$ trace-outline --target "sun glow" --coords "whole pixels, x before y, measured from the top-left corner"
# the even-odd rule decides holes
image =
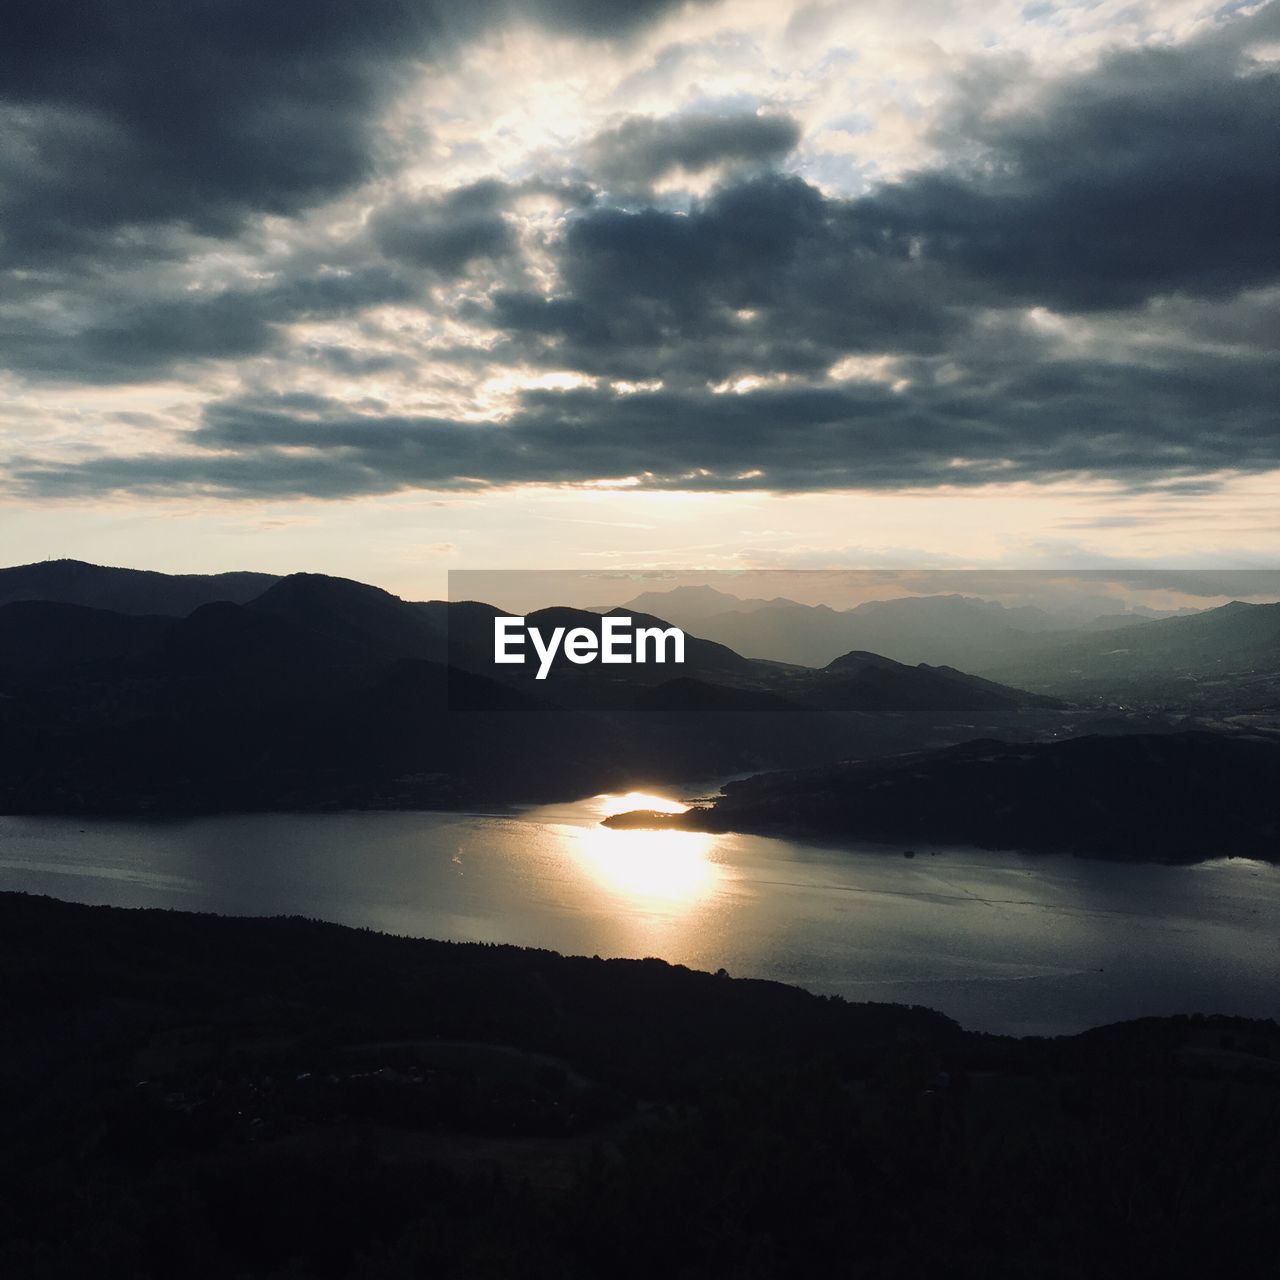
[[[706,833],[674,830],[612,829],[597,824],[574,829],[573,854],[593,880],[611,896],[622,900],[631,908],[669,911],[690,909],[709,898],[725,880],[728,871],[711,857],[717,837]],[[664,813],[683,813],[687,806],[664,796],[642,792],[600,796],[594,809],[598,819],[633,810],[649,810]]]
[[[596,797],[593,809],[601,819],[623,813],[643,810],[671,814],[679,814],[685,812],[689,806],[660,794],[637,791],[632,791],[627,793],[609,794]]]

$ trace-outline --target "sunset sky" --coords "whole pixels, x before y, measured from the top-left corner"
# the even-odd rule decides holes
[[[305,569],[352,576],[415,597],[442,594],[450,568],[1273,567],[1280,563],[1280,3],[826,3],[545,0],[467,3],[204,0],[164,6],[16,0],[0,32],[0,544],[5,564],[59,556],[177,571]]]

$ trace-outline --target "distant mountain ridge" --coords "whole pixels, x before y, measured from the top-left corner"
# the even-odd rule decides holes
[[[651,591],[642,593],[616,608],[669,617],[679,625],[691,627],[726,612],[751,612],[770,607],[805,607],[785,597],[764,598],[741,598],[706,585],[685,585],[666,591]],[[608,612],[607,608],[601,608],[599,612]]]
[[[59,559],[0,569],[0,605],[29,600],[73,604],[127,614],[185,616],[203,604],[223,600],[241,604],[257,597],[280,579],[277,575],[254,572],[233,572],[207,575],[167,573],[96,565],[72,559]]]
[[[1174,681],[1209,679],[1235,673],[1280,672],[1280,603],[1258,604],[1235,601],[1194,615],[1153,620],[1135,625],[1067,637],[1016,658],[988,664],[981,669],[992,678],[1018,680],[1039,689],[1086,690],[1092,687],[1147,686]]]
[[[825,605],[805,605],[789,599],[742,600],[709,587],[682,587],[666,593],[648,592],[623,607],[643,607],[751,657],[822,667],[840,655],[854,650],[875,652],[907,664],[951,665],[967,670],[981,670],[994,663],[1019,658],[1049,644],[1054,633],[1072,634],[1085,628],[1036,606],[1009,606],[976,597],[955,594],[911,596],[866,602],[844,611]],[[1110,615],[1109,624],[1116,627],[1141,624],[1148,616]]]

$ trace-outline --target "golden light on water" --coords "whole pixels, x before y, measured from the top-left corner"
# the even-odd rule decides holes
[[[638,809],[681,814],[688,806],[663,796],[641,792],[600,796],[593,806],[598,818],[593,825],[573,828],[573,854],[587,873],[602,888],[634,909],[689,909],[709,898],[726,877],[726,869],[711,857],[717,837],[707,833],[673,830],[613,829],[598,825],[601,818]]]

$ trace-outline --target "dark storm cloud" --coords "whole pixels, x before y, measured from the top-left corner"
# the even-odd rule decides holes
[[[936,353],[968,331],[974,317],[993,308],[1040,306],[1059,311],[1123,311],[1165,294],[1219,298],[1280,279],[1280,73],[1248,59],[1247,44],[1280,29],[1280,5],[1183,47],[1113,55],[1092,72],[1056,85],[1033,110],[1006,117],[974,110],[962,121],[966,146],[982,146],[981,164],[914,174],[857,199],[828,198],[798,178],[770,174],[726,186],[688,210],[595,207],[575,220],[560,249],[561,288],[550,298],[509,292],[494,299],[497,328],[554,342],[548,358],[586,371],[618,377],[719,380],[737,373],[814,372],[851,352]]]
[[[186,442],[197,451],[172,456],[108,457],[62,468],[20,462],[13,472],[20,489],[41,494],[198,490],[230,496],[260,495],[334,497],[421,487],[445,489],[494,484],[636,479],[646,488],[792,490],[957,485],[1107,473],[1138,486],[1211,469],[1280,467],[1280,429],[1265,393],[1276,381],[1276,360],[1228,361],[1234,393],[1223,400],[1224,361],[1201,355],[1172,370],[1065,360],[1011,374],[999,367],[957,379],[940,362],[921,360],[910,384],[897,390],[876,384],[764,389],[742,395],[689,390],[620,395],[604,388],[525,393],[516,411],[501,425],[397,414],[373,401],[354,406],[309,396],[212,404]]]
[[[374,242],[387,257],[427,270],[443,279],[456,279],[478,260],[506,258],[516,252],[517,240],[507,214],[522,196],[533,194],[547,195],[568,206],[587,206],[594,198],[594,192],[583,183],[530,180],[512,184],[488,178],[438,195],[402,197],[382,206],[370,220]]]
[[[1280,278],[1280,76],[1274,66],[1251,61],[1249,41],[1280,38],[1280,6],[1275,6],[1180,47],[1157,47],[1112,54],[1093,72],[1053,87],[1033,109],[1012,113],[974,111],[955,125],[960,138],[983,146],[982,164],[973,171],[917,174],[857,202],[852,214],[868,236],[879,238],[888,251],[913,251],[988,284],[1010,299],[1068,310],[1122,309],[1163,293],[1226,296],[1244,286]]]
[[[596,136],[588,148],[591,170],[609,187],[642,188],[677,169],[695,174],[728,163],[764,164],[781,160],[799,143],[801,132],[797,121],[786,115],[745,112],[730,114],[694,114],[663,119],[635,116]]]
[[[549,358],[581,370],[620,378],[716,381],[741,373],[820,373],[849,351],[936,352],[969,321],[950,304],[951,284],[939,271],[904,254],[887,254],[850,220],[848,202],[829,199],[798,178],[769,174],[721,189],[687,213],[653,208],[631,211],[600,206],[575,219],[560,250],[561,291],[551,299],[513,291],[495,296],[494,321],[498,328],[529,340],[553,340]]]
[[[8,298],[11,321],[0,308],[0,350],[4,366],[31,379],[45,381],[121,382],[147,375],[167,375],[194,360],[233,360],[264,354],[295,356],[352,377],[410,363],[407,353],[398,360],[329,354],[318,361],[313,350],[289,348],[281,327],[299,321],[355,317],[367,309],[388,303],[425,305],[432,286],[454,280],[481,261],[512,257],[518,245],[507,214],[525,195],[544,195],[566,207],[586,207],[594,196],[581,182],[530,180],[508,184],[486,179],[437,196],[396,199],[381,206],[364,229],[311,246],[304,238],[277,261],[255,262],[254,279],[223,283],[214,277],[206,288],[192,289],[181,275],[170,279],[161,271],[135,279],[125,272],[126,293],[109,277],[14,276]],[[478,353],[437,347],[438,357],[464,363]]]
[[[145,375],[165,375],[192,360],[237,359],[283,349],[280,326],[293,322],[350,316],[376,304],[413,301],[422,291],[418,278],[376,263],[354,269],[290,271],[269,283],[207,291],[160,292],[129,301],[97,296],[74,330],[61,315],[43,323],[35,316],[15,333],[0,333],[6,365],[36,379],[109,383],[134,380]]]
[[[23,110],[10,116],[26,146],[12,148],[3,174],[7,254],[73,251],[125,224],[177,220],[209,234],[226,234],[249,212],[288,213],[365,177],[372,160],[370,122],[404,62],[444,33],[432,8],[381,0],[358,6],[231,1],[111,5],[85,0],[56,4],[20,0],[8,12],[0,56],[0,97]]]
[[[288,346],[282,326],[299,319],[352,316],[383,301],[440,303],[444,282],[480,273],[453,319],[493,330],[472,351],[434,349],[433,358],[462,370],[527,364],[599,378],[596,388],[527,394],[501,425],[404,416],[385,406],[291,399],[221,402],[166,455],[92,458],[59,468],[28,460],[14,469],[19,489],[44,495],[122,490],[337,496],[406,488],[638,479],[653,488],[794,490],[976,483],[1083,475],[1202,486],[1211,473],[1280,467],[1278,360],[1264,339],[1277,325],[1273,283],[1280,278],[1280,73],[1249,58],[1250,43],[1279,36],[1277,5],[1181,46],[1106,56],[1094,70],[1048,87],[1019,115],[1003,114],[974,96],[951,122],[953,153],[971,157],[852,198],[831,197],[797,177],[768,172],[736,177],[687,209],[612,206],[576,188],[564,234],[546,244],[557,271],[549,294],[514,285],[518,187],[489,182],[387,202],[332,260],[301,254],[264,283],[239,283],[211,293],[142,284],[122,302],[104,286],[64,308],[30,307],[0,332],[10,364],[50,375],[104,381],[200,359],[275,353],[353,376],[388,355]],[[235,220],[244,209],[294,208],[363,174],[371,112],[408,48],[446,37],[422,7],[394,5],[395,52],[372,30],[343,41],[347,9],[328,11],[302,40],[255,8],[249,34],[220,36],[209,19],[195,23],[195,51],[224,69],[249,58],[244,101],[185,101],[160,68],[160,96],[136,52],[117,53],[141,78],[132,94],[111,58],[94,63],[97,7],[57,64],[76,85],[57,89],[39,51],[15,81],[40,129],[56,127],[85,168],[80,177],[50,151],[47,186],[30,189],[53,215],[5,242],[8,251],[91,229],[110,253],[134,252],[117,225],[128,218]],[[685,148],[682,164],[728,150],[693,146],[678,120],[616,135],[612,158],[637,179]],[[347,71],[319,116],[331,133],[308,159],[306,104],[333,60]],[[542,7],[543,18],[597,32],[607,9],[568,4]],[[1086,315],[1068,337],[1025,320],[1033,306]],[[875,381],[840,381],[827,375],[848,356],[880,359]],[[180,135],[201,142],[165,169],[166,106]],[[298,134],[283,133],[291,154],[276,156],[273,112],[296,113]],[[713,394],[711,386],[746,376],[773,380],[748,394]],[[658,392],[616,395],[608,381],[664,382]],[[349,20],[378,26],[381,0]],[[19,145],[4,153],[14,165],[35,163]],[[504,284],[485,293],[498,262]],[[120,147],[121,173],[104,177]]]
[[[432,271],[444,278],[455,278],[477,259],[503,257],[515,249],[514,234],[502,215],[507,193],[505,185],[496,181],[486,181],[465,186],[436,199],[402,200],[381,208],[373,219],[372,229],[376,243],[389,256]]]
[[[378,153],[373,124],[379,109],[420,59],[445,55],[489,24],[518,16],[587,37],[624,34],[675,6],[672,0],[619,4],[606,0],[490,0],[453,5],[436,0],[364,0],[358,4],[311,3],[306,0],[148,0],[119,4],[93,0],[8,0],[0,33],[0,221],[4,227],[0,250],[11,262],[74,253],[138,248],[136,238],[122,247],[114,237],[121,227],[174,221],[214,235],[227,235],[250,213],[288,214],[355,184],[370,173]]]
[[[292,322],[356,316],[372,307],[390,303],[425,305],[431,286],[456,279],[481,261],[512,257],[518,245],[507,214],[525,195],[545,195],[565,207],[586,207],[594,193],[581,182],[528,180],[512,184],[487,179],[436,196],[400,197],[378,208],[366,228],[311,245],[304,237],[278,260],[254,261],[254,279],[191,289],[181,274],[174,279],[142,268],[140,282],[125,272],[126,293],[111,279],[49,273],[11,276],[10,309],[15,319],[6,325],[0,309],[0,351],[7,368],[41,381],[117,382],[171,373],[193,360],[238,359],[263,354],[294,355],[281,329]],[[319,361],[352,377],[392,367],[383,359],[333,357]],[[476,353],[439,349],[443,357],[463,362]],[[314,364],[314,353],[302,350],[301,358]]]

